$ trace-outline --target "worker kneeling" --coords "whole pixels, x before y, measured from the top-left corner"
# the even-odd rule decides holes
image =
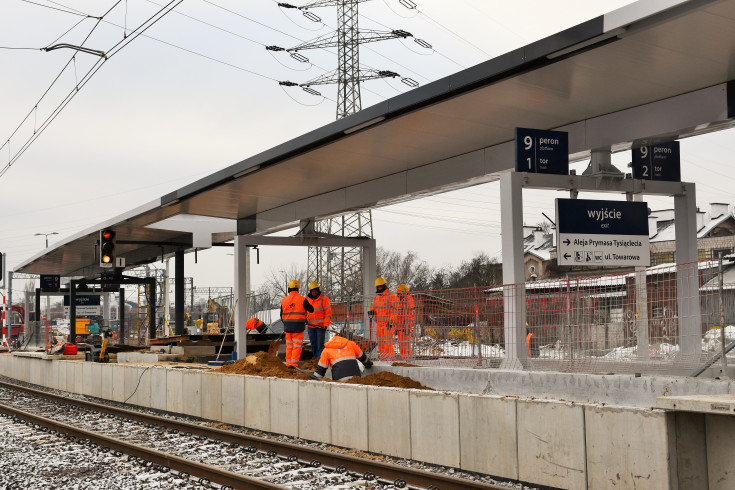
[[[348,379],[354,376],[361,376],[358,360],[367,368],[371,368],[372,362],[356,343],[340,336],[335,336],[324,344],[324,348],[321,354],[317,369],[314,373],[314,376],[319,379],[324,377],[328,368],[331,366],[332,372],[332,380],[337,381]]]

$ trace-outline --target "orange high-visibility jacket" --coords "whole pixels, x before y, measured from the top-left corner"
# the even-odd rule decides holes
[[[373,301],[371,309],[375,311],[374,321],[378,322],[396,322],[397,318],[397,308],[399,300],[397,296],[387,289],[376,296]]]
[[[397,306],[397,324],[399,329],[408,332],[412,331],[415,320],[415,303],[413,298],[409,293],[402,297],[399,295],[399,302]]]
[[[316,377],[321,378],[325,376],[327,368],[332,367],[332,379],[336,381],[355,376],[360,376],[361,373],[357,361],[364,363],[367,361],[367,356],[359,347],[356,343],[340,336],[335,336],[325,343],[316,371],[314,373]]]
[[[256,329],[264,324],[261,320],[256,317],[253,317],[246,322],[246,330],[251,330]]]
[[[331,303],[328,297],[323,294],[320,294],[319,298],[313,299],[307,295],[307,299],[314,309],[314,313],[307,313],[307,325],[312,328],[317,327],[326,327],[330,326],[332,314]]]
[[[313,311],[313,307],[309,303],[303,296],[299,295],[298,291],[291,291],[288,295],[281,300],[281,316],[284,326],[284,332],[289,333],[295,333],[304,332],[306,323],[306,317],[307,311]]]

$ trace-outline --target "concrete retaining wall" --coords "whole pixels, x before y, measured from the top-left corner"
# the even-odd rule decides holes
[[[687,483],[709,481],[710,489],[732,488],[733,478],[728,449],[735,437],[735,417],[717,416],[695,417],[700,432],[686,430],[694,422],[671,412],[497,396],[439,392],[207,373],[198,370],[92,363],[0,355],[0,374],[49,387],[174,412],[336,445],[449,466],[532,483],[573,489],[620,488],[691,488]]]

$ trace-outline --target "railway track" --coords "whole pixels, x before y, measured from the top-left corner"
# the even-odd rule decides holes
[[[197,479],[212,488],[346,488],[357,486],[373,488],[498,489],[507,487],[448,476],[380,461],[376,461],[277,440],[204,426],[68,397],[0,381],[0,412],[4,419],[30,426],[42,434],[75,442],[83,441],[85,445],[110,451],[151,471],[175,472],[183,477]]]

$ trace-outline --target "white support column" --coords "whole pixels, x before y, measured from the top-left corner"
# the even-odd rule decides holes
[[[111,293],[107,292],[102,294],[103,306],[103,318],[106,324],[111,321]]]
[[[250,248],[246,245],[245,237],[241,236],[236,236],[234,240],[234,296],[237,303],[235,310],[234,328],[237,359],[245,358],[247,351],[247,334],[246,325],[248,309],[248,304],[250,292]]]
[[[682,183],[684,193],[674,196],[675,206],[675,218],[676,260],[677,264],[691,264],[690,266],[678,267],[677,276],[677,289],[680,355],[684,357],[691,356],[699,356],[701,352],[701,319],[700,312],[698,270],[696,263],[698,259],[697,244],[696,203],[695,183]]]
[[[649,321],[647,291],[647,267],[635,267],[635,280],[636,300],[637,326],[637,358],[643,360],[648,360],[650,356]],[[632,200],[638,202],[644,201],[642,194],[638,193],[632,195]]]
[[[522,195],[523,185],[522,174],[511,172],[502,174],[500,180],[501,213],[502,254],[504,293],[504,320],[505,358],[500,367],[512,369],[520,369],[527,357],[525,342],[525,320],[526,316],[525,305],[525,287],[523,229],[523,208]]]
[[[374,282],[377,275],[376,240],[371,240],[369,245],[363,246],[362,251],[363,288],[363,298],[365,299],[374,296]],[[363,320],[364,329],[364,335],[370,338],[376,338],[375,335],[371,336],[369,330],[370,323],[367,314],[369,308],[365,307]]]

